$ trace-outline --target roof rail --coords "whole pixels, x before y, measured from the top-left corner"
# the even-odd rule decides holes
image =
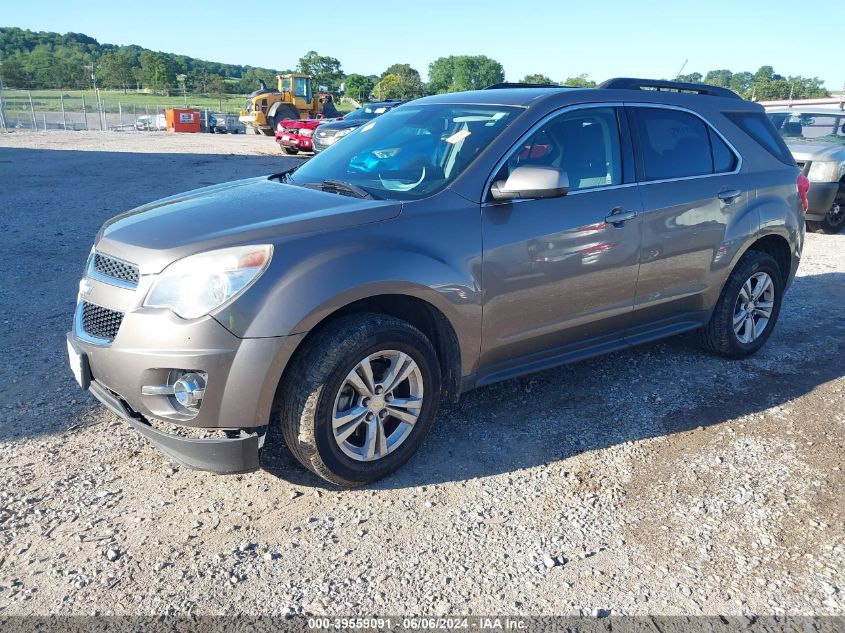
[[[532,83],[508,82],[501,82],[503,83],[498,83],[485,87],[484,90],[502,89],[523,88],[557,88],[562,86],[555,85]]]
[[[597,88],[604,89],[646,90],[669,91],[741,99],[739,95],[729,89],[705,84],[634,78],[613,78],[605,81],[597,86]]]

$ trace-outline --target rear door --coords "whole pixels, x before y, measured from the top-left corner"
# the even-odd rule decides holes
[[[636,328],[631,334],[679,324],[691,326],[701,318],[711,302],[714,285],[721,284],[722,274],[714,274],[727,232],[740,216],[749,212],[749,201],[753,203],[756,192],[748,190],[749,179],[741,171],[741,158],[725,139],[700,116],[690,111],[672,106],[648,105],[627,105],[626,109],[634,141],[639,188],[643,203],[640,263],[633,321]]]

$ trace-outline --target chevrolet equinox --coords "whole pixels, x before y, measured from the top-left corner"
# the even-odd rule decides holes
[[[433,96],[406,103],[364,125],[298,168],[274,175],[226,183],[156,201],[112,218],[98,232],[80,284],[74,323],[67,339],[71,367],[79,384],[178,463],[222,473],[256,469],[268,427],[277,424],[291,453],[308,469],[339,486],[363,485],[396,470],[416,452],[435,420],[439,405],[469,389],[697,329],[704,349],[731,359],[756,353],[772,333],[801,256],[808,184],[761,107],[716,86],[615,78],[593,89],[499,85],[484,90]]]

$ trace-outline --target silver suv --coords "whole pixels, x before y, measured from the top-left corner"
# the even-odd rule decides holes
[[[336,147],[291,170],[271,176],[227,183],[160,200],[110,219],[98,233],[80,287],[73,329],[67,338],[71,365],[79,384],[175,460],[194,468],[233,473],[257,468],[267,428],[278,424],[291,451],[306,468],[339,486],[357,486],[385,476],[414,455],[435,420],[440,403],[473,388],[696,329],[706,350],[733,359],[756,353],[773,332],[784,295],[798,267],[804,235],[801,173],[761,107],[718,87],[616,78],[594,89],[512,87],[435,96],[409,102],[358,128]]]
[[[799,107],[781,107],[767,109],[769,118],[785,140],[799,167],[812,184],[809,196],[809,207],[806,217],[810,230],[828,233],[838,233],[845,224],[845,113],[840,106],[803,106]]]

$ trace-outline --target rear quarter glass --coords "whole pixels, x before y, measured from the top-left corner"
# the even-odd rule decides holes
[[[736,125],[759,145],[780,161],[789,166],[795,165],[794,158],[783,140],[776,130],[766,114],[762,112],[749,112],[722,112],[726,118]]]

